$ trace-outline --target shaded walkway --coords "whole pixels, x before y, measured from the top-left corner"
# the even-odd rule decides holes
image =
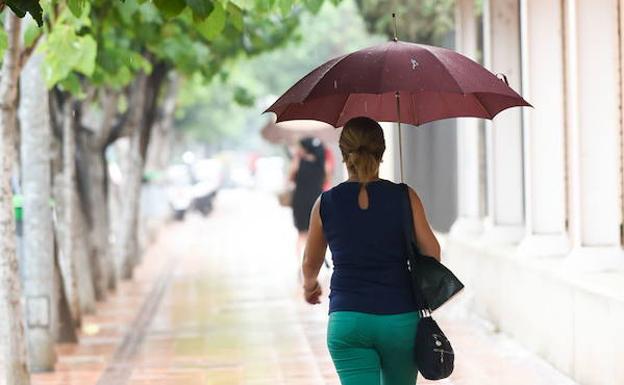
[[[190,216],[186,222],[174,224],[166,228],[144,258],[135,281],[124,283],[118,293],[106,303],[99,306],[97,316],[86,318],[79,345],[59,346],[59,361],[56,372],[34,375],[35,384],[117,385],[130,384],[218,384],[317,385],[338,383],[325,347],[325,327],[327,301],[316,307],[307,306],[301,299],[297,281],[297,261],[293,255],[295,236],[289,212],[278,207],[271,196],[239,190],[223,191],[218,198],[215,211],[208,220]],[[517,384],[536,385],[572,385],[549,367],[516,347],[504,338],[492,336],[474,322],[458,316],[461,312],[460,304],[452,304],[440,317],[457,351],[457,369],[451,380],[439,383],[487,385]],[[329,272],[324,269],[323,278],[327,282]]]

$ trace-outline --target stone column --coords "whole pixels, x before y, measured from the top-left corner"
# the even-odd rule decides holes
[[[379,174],[381,178],[396,182],[400,182],[399,162],[398,133],[397,124],[385,122],[379,122],[383,130],[386,144],[386,149],[380,168]]]
[[[619,59],[618,0],[567,0],[565,19],[566,27],[567,99],[568,127],[569,131],[570,231],[573,249],[567,259],[571,266],[585,270],[602,270],[624,266],[624,254],[621,247],[620,225],[622,221],[621,188],[621,134],[619,105],[620,99]]]
[[[524,156],[526,192],[526,235],[518,249],[519,254],[538,255],[563,255],[570,251],[566,225],[565,147],[564,71],[562,9],[561,0],[521,0],[522,60],[523,75],[522,89],[525,97],[536,108],[523,108],[524,140]]]
[[[488,174],[488,214],[484,226],[483,241],[490,243],[516,243],[525,235],[524,216],[523,147],[521,108],[512,108],[501,113],[491,122],[487,122],[486,131]],[[505,74],[512,88],[521,92],[520,29],[519,0],[484,0],[484,65],[493,72]]]
[[[479,120],[472,118],[460,118],[457,123],[457,190],[458,216],[451,228],[451,235],[456,236],[473,235],[482,232],[483,222],[481,214],[480,199],[479,136]],[[455,16],[456,35],[456,48],[459,52],[476,61],[477,57],[477,24],[474,0],[457,0]]]

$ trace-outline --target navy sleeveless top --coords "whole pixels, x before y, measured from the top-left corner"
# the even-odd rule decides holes
[[[404,186],[383,179],[367,183],[366,189],[368,194],[369,205],[368,209],[361,209],[358,204],[359,182],[344,182],[321,194],[320,212],[324,234],[332,254],[334,269],[331,279],[329,312],[338,311],[354,311],[377,314],[394,314],[415,311],[416,309],[411,288],[410,276],[407,267],[407,256],[403,234],[403,202],[405,191]]]

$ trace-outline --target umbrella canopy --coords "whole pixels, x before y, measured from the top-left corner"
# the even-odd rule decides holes
[[[270,107],[264,112],[274,112],[277,116],[277,122],[300,119],[318,120],[339,127],[353,117],[366,116],[379,121],[392,121],[417,125],[441,119],[459,117],[475,117],[491,119],[500,112],[513,106],[531,106],[503,81],[474,61],[454,51],[438,47],[397,41],[392,41],[332,59],[312,71],[288,90]],[[401,102],[397,107],[397,96]]]
[[[271,119],[261,130],[261,134],[264,139],[275,144],[289,144],[294,145],[301,139],[305,137],[315,137],[320,139],[327,144],[332,144],[337,143],[340,135],[340,130],[336,130],[333,126],[322,122],[306,120],[296,121],[292,121],[277,123]]]

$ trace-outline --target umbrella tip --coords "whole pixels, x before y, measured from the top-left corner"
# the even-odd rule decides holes
[[[509,82],[506,75],[503,73],[497,73],[496,75],[498,79],[502,81],[508,86],[509,86]]]
[[[397,32],[397,22],[396,13],[394,12],[393,11],[392,15],[394,26],[394,36],[392,40],[396,42],[398,41]]]

